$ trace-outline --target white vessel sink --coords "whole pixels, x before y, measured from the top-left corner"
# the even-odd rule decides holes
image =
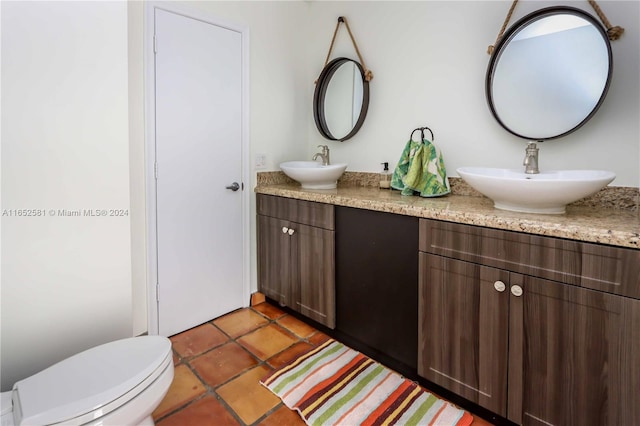
[[[291,178],[301,183],[302,188],[311,189],[334,189],[337,185],[337,181],[343,174],[347,167],[347,163],[336,164],[332,164],[325,166],[318,162],[314,161],[288,161],[280,164],[280,167],[285,174]]]
[[[583,198],[594,194],[615,179],[615,174],[609,171],[591,170],[542,171],[538,174],[526,174],[522,171],[509,169],[473,167],[463,167],[457,169],[459,176],[471,186],[484,195],[493,200],[496,208],[506,210],[530,213],[560,214],[565,212],[566,205]]]

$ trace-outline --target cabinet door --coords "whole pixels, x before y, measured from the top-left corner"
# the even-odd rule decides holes
[[[509,272],[421,252],[420,257],[418,373],[423,377],[456,393],[502,416],[506,416],[506,402],[509,298],[508,289],[500,292],[495,288],[498,281],[508,284]]]
[[[291,307],[308,317],[331,328],[335,328],[335,300],[334,231],[298,224],[294,224],[295,233],[291,237],[291,251],[293,259],[292,271],[292,286],[295,305]]]
[[[336,210],[336,310],[337,320],[336,329],[353,339],[361,351],[377,351],[405,365],[393,368],[409,368],[415,373],[417,364],[418,324],[418,218],[382,212],[339,206]]]
[[[640,425],[640,301],[624,297],[535,278],[512,274],[512,284],[522,283],[522,297],[511,296],[509,359],[509,419],[519,423],[530,425]]]
[[[290,270],[292,261],[290,255],[291,238],[288,234],[283,232],[283,227],[289,227],[289,222],[262,215],[257,215],[257,230],[258,286],[260,291],[268,297],[277,301],[283,305],[292,307],[291,280]]]

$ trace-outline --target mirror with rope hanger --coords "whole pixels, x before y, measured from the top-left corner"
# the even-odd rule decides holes
[[[488,52],[491,56],[486,75],[486,91],[487,101],[492,114],[501,126],[514,135],[532,141],[541,141],[559,138],[575,131],[587,122],[601,106],[609,88],[612,71],[612,59],[610,39],[617,40],[624,30],[619,27],[612,27],[600,11],[600,17],[607,26],[607,30],[592,16],[583,10],[567,6],[555,6],[538,10],[522,18],[505,32],[517,0],[512,4],[495,46],[490,46]]]
[[[313,106],[314,119],[319,132],[326,139],[338,141],[344,141],[354,136],[362,126],[366,117],[369,101],[369,82],[373,77],[372,72],[366,68],[359,50],[345,17],[339,17],[324,67],[317,81],[314,93]],[[360,62],[344,57],[340,57],[329,61],[338,31],[340,23],[345,23]]]

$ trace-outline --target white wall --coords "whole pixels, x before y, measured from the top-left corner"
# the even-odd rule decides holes
[[[456,176],[455,168],[463,166],[487,166],[517,168],[522,164],[526,141],[511,135],[493,119],[485,101],[484,83],[489,57],[486,46],[493,44],[512,1],[492,1],[340,2],[311,2],[309,25],[312,33],[307,45],[307,57],[311,67],[309,79],[316,78],[322,69],[337,17],[343,15],[347,17],[366,64],[375,73],[370,85],[371,99],[367,118],[360,132],[347,142],[325,141],[317,131],[309,110],[309,137],[307,158],[317,151],[317,144],[324,143],[330,145],[332,162],[349,162],[349,170],[378,172],[382,161],[388,161],[394,168],[412,129],[426,125],[434,131],[436,144],[441,148],[449,175]],[[540,145],[540,168],[545,169],[608,169],[618,174],[613,186],[640,186],[640,77],[639,55],[640,3],[636,1],[600,1],[600,5],[613,25],[625,26],[626,32],[620,40],[612,42],[614,69],[610,90],[600,110],[587,124],[571,135]],[[595,14],[587,1],[550,2],[522,1],[517,4],[511,23],[530,12],[546,6],[568,4]],[[338,36],[339,43],[332,57],[345,56],[357,59],[344,26]]]
[[[2,391],[9,389],[12,383],[74,353],[103,342],[131,335],[131,292],[130,217],[83,217],[83,209],[129,209],[127,74],[127,17],[126,2],[2,2],[2,204],[1,363]],[[43,217],[12,217],[13,209],[42,209]],[[60,210],[79,210],[82,216],[63,216]]]

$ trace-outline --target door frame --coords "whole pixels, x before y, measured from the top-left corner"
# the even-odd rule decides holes
[[[155,112],[156,101],[155,96],[155,59],[154,54],[155,10],[160,9],[240,33],[242,41],[242,80],[241,87],[242,93],[241,132],[241,176],[243,188],[241,192],[242,216],[242,281],[243,307],[249,306],[250,296],[250,195],[249,184],[250,180],[249,119],[249,31],[248,27],[229,22],[201,11],[173,3],[168,6],[166,2],[156,1],[145,2],[144,21],[144,56],[145,140],[146,224],[147,302],[148,334],[157,335],[159,331],[159,318],[157,292],[158,287],[157,244],[157,208],[155,166],[156,153]]]

